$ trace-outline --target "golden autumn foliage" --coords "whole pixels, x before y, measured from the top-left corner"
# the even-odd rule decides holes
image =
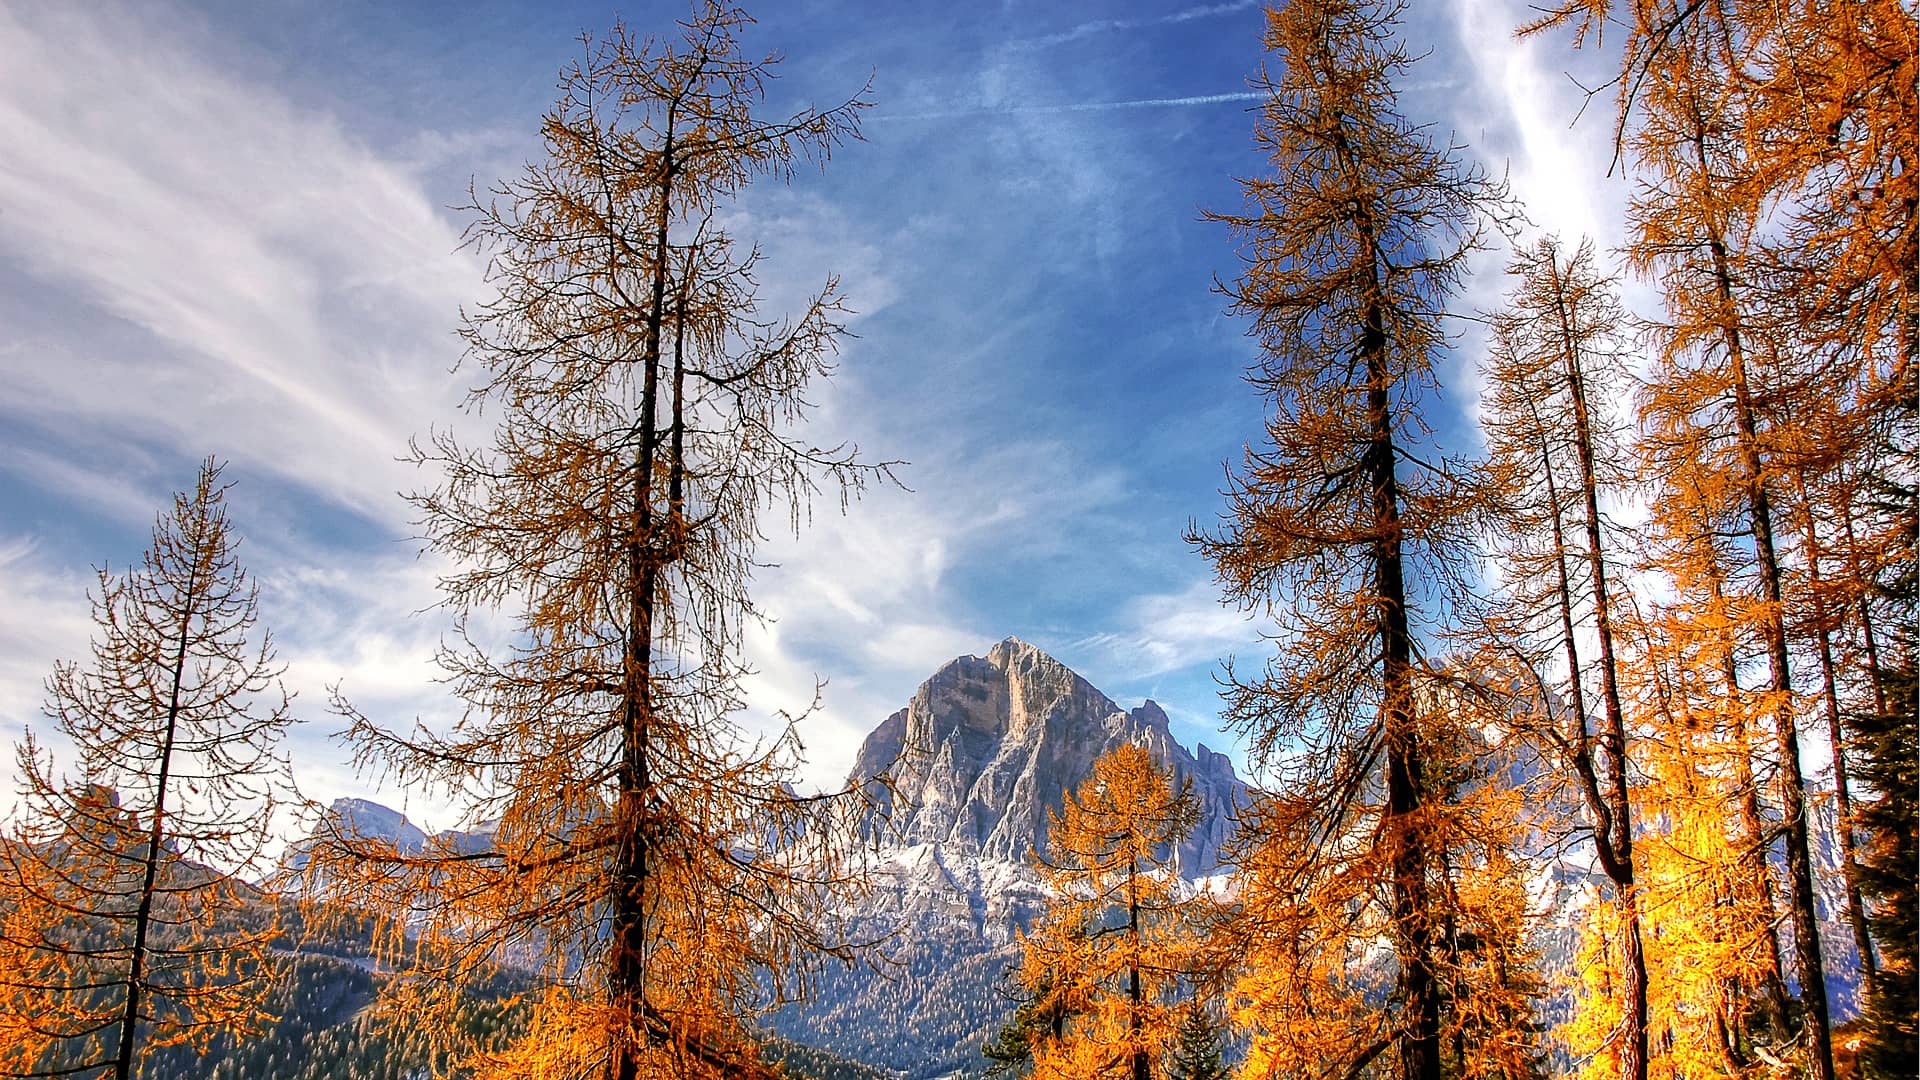
[[[1250,208],[1242,215],[1216,214],[1242,242],[1243,274],[1230,291],[1235,312],[1249,316],[1261,352],[1248,376],[1272,408],[1262,439],[1230,479],[1222,528],[1192,537],[1215,566],[1230,600],[1263,609],[1280,621],[1279,655],[1254,676],[1229,668],[1229,720],[1248,734],[1257,755],[1286,767],[1286,783],[1250,823],[1251,832],[1280,846],[1246,863],[1246,890],[1302,889],[1305,908],[1289,903],[1283,940],[1326,934],[1351,945],[1367,938],[1347,934],[1360,913],[1395,953],[1394,992],[1350,990],[1353,1017],[1330,1021],[1342,1034],[1309,1052],[1357,1071],[1388,1048],[1405,1080],[1435,1080],[1441,1073],[1444,986],[1439,944],[1447,834],[1432,803],[1441,795],[1426,761],[1434,723],[1415,703],[1416,639],[1436,624],[1415,598],[1446,596],[1472,563],[1471,538],[1488,505],[1468,469],[1430,453],[1419,405],[1434,389],[1434,355],[1444,346],[1443,311],[1501,197],[1499,187],[1398,112],[1395,85],[1411,63],[1396,35],[1399,3],[1289,4],[1269,12],[1267,45],[1278,66],[1258,82],[1267,97],[1254,136],[1273,164],[1272,175],[1241,181]],[[1316,1024],[1291,1006],[1354,959],[1331,945],[1307,950],[1271,974],[1294,989],[1254,994],[1239,1015],[1261,1041]]]
[[[476,207],[469,240],[487,255],[497,297],[467,313],[467,360],[482,376],[471,402],[495,420],[491,443],[476,447],[442,433],[416,455],[446,473],[442,487],[418,497],[430,546],[456,566],[442,584],[463,625],[504,607],[514,626],[504,641],[465,634],[441,659],[468,711],[451,731],[394,733],[347,709],[362,762],[454,796],[468,837],[410,856],[344,834],[317,848],[309,869],[317,901],[399,913],[381,946],[412,969],[382,1003],[389,1022],[446,1034],[467,990],[509,965],[534,980],[526,1032],[502,1046],[444,1045],[460,1066],[490,1077],[721,1075],[754,1058],[746,1018],[801,991],[806,964],[853,951],[827,900],[857,885],[841,858],[854,796],[802,798],[789,787],[798,748],[790,723],[761,740],[741,726],[742,631],[757,615],[747,590],[757,541],[774,515],[798,525],[818,488],[845,495],[885,468],[859,464],[851,448],[817,448],[797,437],[808,386],[830,374],[843,310],[833,279],[794,318],[762,315],[755,296],[758,253],[727,236],[716,216],[754,178],[785,177],[799,158],[821,159],[856,132],[862,99],[769,120],[755,114],[775,62],[743,53],[744,13],[705,2],[667,38],[639,38],[618,27],[563,73],[561,95],[541,127],[549,153]]]
[[[89,661],[59,664],[48,681],[47,713],[75,753],[74,778],[62,778],[32,735],[19,749],[24,799],[15,833],[0,845],[0,882],[11,909],[0,916],[0,999],[19,1012],[0,1024],[0,1062],[7,1074],[131,1078],[154,1050],[181,1045],[204,1051],[217,1037],[255,1034],[264,1022],[274,907],[254,883],[273,870],[268,855],[292,790],[278,741],[292,720],[269,639],[257,629],[256,589],[238,562],[218,464],[207,461],[192,492],[176,495],[171,511],[158,518],[142,565],[120,576],[101,571],[93,603],[96,632]]]
[[[1761,831],[1760,791],[1754,777],[1753,700],[1728,688],[1726,638],[1690,634],[1697,621],[1628,622],[1630,691],[1637,714],[1650,719],[1640,740],[1633,800],[1643,826],[1636,851],[1637,906],[1644,920],[1650,1043],[1648,1074],[1655,1077],[1740,1076],[1782,1052],[1784,993],[1775,927],[1778,917]],[[1616,946],[1621,929],[1617,908],[1597,903],[1589,912],[1577,969],[1576,1013],[1558,1034],[1593,1080],[1621,1076],[1615,1022],[1622,970]]]
[[[44,981],[39,975],[48,967],[33,945],[44,939],[57,914],[50,905],[34,903],[19,883],[0,876],[0,1075],[16,1075],[30,1070],[44,1054],[50,1041],[44,1023],[37,1022],[43,1011],[35,987]],[[11,838],[0,838],[0,844],[12,844]]]
[[[1335,829],[1312,791],[1264,798],[1244,825],[1234,884],[1237,903],[1213,948],[1233,959],[1230,1013],[1252,1042],[1237,1075],[1248,1078],[1400,1076],[1391,1054],[1405,1019],[1388,1006],[1398,994],[1391,947],[1397,930],[1391,861],[1365,831],[1371,806],[1362,806]],[[1481,732],[1493,719],[1478,692],[1425,691],[1430,805],[1422,815],[1422,835],[1435,853],[1430,880],[1433,969],[1440,1006],[1438,1041],[1444,1075],[1509,1080],[1534,1076],[1543,1050],[1532,1018],[1539,999],[1538,954],[1528,939],[1533,918],[1516,852],[1528,827],[1522,805],[1529,793],[1498,782],[1487,763],[1505,760],[1511,749],[1487,744]],[[1365,785],[1367,801],[1381,797],[1378,778]]]
[[[1622,1078],[1645,1080],[1647,1055],[1647,975],[1635,882],[1635,810],[1629,787],[1629,722],[1622,698],[1615,624],[1622,577],[1617,532],[1601,507],[1617,501],[1628,479],[1621,419],[1609,405],[1627,386],[1625,334],[1628,322],[1614,282],[1600,274],[1589,242],[1566,254],[1550,237],[1516,253],[1509,271],[1515,282],[1510,306],[1491,316],[1492,342],[1487,362],[1489,471],[1500,492],[1503,512],[1489,544],[1501,570],[1502,597],[1488,621],[1483,648],[1493,670],[1517,666],[1530,674],[1525,685],[1512,688],[1516,703],[1508,718],[1539,750],[1584,812],[1598,863],[1611,885],[1618,928],[1607,939],[1620,948],[1620,976],[1606,985],[1617,996],[1618,1023],[1606,1027]]]
[[[1109,1076],[1146,1080],[1174,1038],[1179,1021],[1172,996],[1178,976],[1188,969],[1194,935],[1171,856],[1196,823],[1197,807],[1189,782],[1178,786],[1143,747],[1123,743],[1095,761],[1092,774],[1066,797],[1062,810],[1050,814],[1045,856],[1035,853],[1036,864],[1052,898],[1045,916],[1023,939],[1022,984],[1037,997],[1037,1012],[1064,1018],[1058,1031],[1039,1035],[1031,1046],[1033,1077],[1060,1079]]]
[[[1485,463],[1439,453],[1428,410],[1456,343],[1453,305],[1475,251],[1514,220],[1503,186],[1399,104],[1413,60],[1397,32],[1405,0],[1289,0],[1269,10],[1255,139],[1271,171],[1243,181],[1244,209],[1221,214],[1243,263],[1227,294],[1258,349],[1248,373],[1268,418],[1229,473],[1220,523],[1189,531],[1232,603],[1272,619],[1272,656],[1225,670],[1226,717],[1264,774],[1230,844],[1232,888],[1219,904],[1189,900],[1168,859],[1197,816],[1192,795],[1137,746],[1115,748],[1052,817],[1038,868],[1052,903],[1021,940],[1023,1012],[986,1054],[1039,1080],[1163,1075],[1183,1014],[1210,1050],[1209,1015],[1224,1005],[1237,1076],[1252,1080],[1531,1080],[1564,1060],[1580,1080],[1835,1080],[1849,1075],[1827,989],[1855,953],[1867,1002],[1848,1034],[1866,1076],[1905,1075],[1914,1039],[1913,701],[1920,258],[1915,17],[1902,0],[1564,0],[1523,31],[1575,26],[1579,46],[1619,48],[1614,140],[1630,184],[1624,261],[1659,304],[1631,318],[1590,244],[1538,240],[1513,254],[1508,307],[1487,317]],[[816,964],[860,958],[847,901],[865,886],[855,839],[864,789],[799,795],[797,717],[745,720],[752,577],[768,528],[803,525],[817,494],[846,501],[889,470],[802,437],[810,393],[832,375],[849,312],[831,275],[788,317],[762,310],[760,249],[730,231],[743,191],[858,140],[865,98],[767,115],[777,58],[744,51],[751,20],[736,7],[702,0],[667,35],[586,37],[539,129],[545,153],[466,207],[491,292],[460,324],[480,437],[438,429],[411,452],[436,477],[413,500],[458,628],[439,660],[465,711],[445,729],[399,729],[336,697],[358,765],[459,809],[455,826],[410,851],[333,826],[300,851],[310,920],[375,925],[379,1023],[413,1031],[446,1073],[483,1080],[689,1080],[774,1077],[759,1019],[807,993]],[[127,576],[100,575],[92,658],[54,670],[47,712],[79,754],[69,775],[31,735],[21,749],[25,808],[0,837],[0,1076],[135,1077],[150,1054],[258,1032],[274,933],[267,854],[285,780],[287,706],[210,461]],[[1537,921],[1540,850],[1561,842],[1559,874],[1591,854],[1594,876],[1549,1058]],[[1814,889],[1829,798],[1849,935],[1824,937]],[[457,1022],[479,993],[506,999],[502,1032]]]
[[[1804,1023],[1805,1066],[1820,1080],[1834,1076],[1824,958],[1817,932],[1800,730],[1811,716],[1825,713],[1838,802],[1850,802],[1844,749],[1838,737],[1842,684],[1866,691],[1865,664],[1844,670],[1847,598],[1829,604],[1825,557],[1841,547],[1854,507],[1834,508],[1879,449],[1894,401],[1911,396],[1915,334],[1915,23],[1900,4],[1779,4],[1750,0],[1705,4],[1642,0],[1616,5],[1594,0],[1550,11],[1533,30],[1558,22],[1623,26],[1617,135],[1636,170],[1629,257],[1659,288],[1665,306],[1642,408],[1647,470],[1665,502],[1698,501],[1688,524],[1746,544],[1714,555],[1721,598],[1704,607],[1671,609],[1673,620],[1712,610],[1710,631],[1729,634],[1725,693],[1751,701],[1775,737],[1758,751],[1784,821],[1786,904]],[[1854,948],[1868,971],[1875,962],[1856,885],[1850,821],[1839,826]],[[1765,669],[1764,685],[1743,690],[1739,684],[1752,660]]]

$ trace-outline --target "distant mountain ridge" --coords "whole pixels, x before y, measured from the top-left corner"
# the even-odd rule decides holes
[[[770,1018],[772,1031],[801,1043],[822,1046],[912,1080],[977,1075],[987,1064],[980,1047],[1011,1013],[1004,980],[1018,959],[1017,933],[1037,918],[1048,897],[1030,858],[1045,849],[1047,821],[1103,754],[1124,742],[1142,746],[1194,792],[1200,823],[1171,856],[1172,867],[1191,883],[1219,871],[1236,813],[1252,795],[1225,756],[1202,746],[1191,752],[1170,734],[1167,714],[1153,701],[1125,709],[1065,665],[1030,643],[1009,636],[978,656],[959,656],[932,673],[908,702],[868,734],[849,775],[851,785],[885,772],[891,785],[870,788],[876,804],[858,825],[871,850],[872,890],[849,905],[857,921],[888,938],[883,973],[835,969],[822,974],[814,1001],[784,1009]]]
[[[1182,781],[1190,779],[1201,806],[1201,824],[1175,854],[1175,867],[1190,882],[1231,869],[1220,862],[1236,813],[1254,794],[1225,756],[1200,745],[1191,753],[1170,734],[1166,713],[1153,701],[1125,709],[1056,659],[1019,638],[1006,638],[979,656],[960,656],[942,665],[866,737],[849,775],[852,784],[887,772],[891,785],[868,788],[877,804],[858,822],[874,883],[868,895],[847,900],[847,914],[880,938],[881,973],[862,967],[821,972],[811,1001],[783,1008],[766,1020],[770,1033],[803,1046],[817,1047],[907,1080],[976,1076],[985,1069],[980,1047],[1012,1011],[1001,988],[1018,958],[1017,931],[1029,925],[1048,899],[1028,855],[1045,847],[1046,820],[1102,753],[1123,742],[1145,746]],[[1528,888],[1540,917],[1532,932],[1549,975],[1571,972],[1585,910],[1605,889],[1585,847],[1568,848],[1557,835],[1527,846]],[[1823,946],[1839,1015],[1851,1014],[1858,964],[1837,914],[1840,882],[1830,803],[1815,804]],[[403,814],[366,800],[340,800],[332,809],[334,826],[413,852],[429,838]],[[1493,762],[1507,781],[1523,785],[1549,766],[1531,755]],[[1564,1019],[1569,1004],[1564,986],[1541,1002],[1547,1024]],[[484,842],[484,833],[447,834],[461,848]]]

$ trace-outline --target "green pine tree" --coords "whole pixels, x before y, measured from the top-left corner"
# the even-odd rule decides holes
[[[1049,979],[1024,991],[1015,990],[1019,1003],[1012,1017],[983,1047],[983,1053],[992,1063],[984,1074],[991,1078],[1024,1076],[1031,1069],[1036,1043],[1060,1036],[1069,1013],[1054,990],[1054,982]]]
[[[1184,1009],[1174,1044],[1170,1047],[1167,1069],[1168,1080],[1223,1080],[1229,1073],[1223,1062],[1219,1027],[1198,1000],[1193,1000]]]
[[[1877,970],[1868,978],[1860,1052],[1861,1073],[1872,1080],[1912,1076],[1920,1042],[1916,1037],[1920,1000],[1916,993],[1916,925],[1920,920],[1914,869],[1920,858],[1915,836],[1920,835],[1920,805],[1916,805],[1916,788],[1920,786],[1920,718],[1916,714],[1916,672],[1910,659],[1896,667],[1884,667],[1875,673],[1887,708],[1855,714],[1850,723],[1861,763],[1855,774],[1873,790],[1873,797],[1857,801],[1855,821],[1861,835],[1860,885],[1871,911],[1869,922],[1881,959]]]

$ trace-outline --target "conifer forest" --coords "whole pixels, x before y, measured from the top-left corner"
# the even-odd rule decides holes
[[[992,52],[999,77],[1088,40],[1199,40],[1231,24],[1252,64],[1182,92],[1148,49],[1119,54],[1149,89],[1117,102],[888,102],[896,55],[720,0],[678,1],[579,27],[506,135],[417,145],[473,176],[457,207],[416,209],[475,277],[431,295],[452,407],[419,413],[367,382],[328,400],[403,433],[397,442],[243,405],[151,426],[125,404],[129,476],[167,476],[168,502],[134,501],[136,543],[79,548],[93,575],[0,626],[0,713],[15,754],[0,817],[0,1077],[88,1080],[878,1080],[1884,1080],[1915,1076],[1920,802],[1918,24],[1901,0],[1549,0],[1478,32],[1555,74],[1540,132],[1577,132],[1592,168],[1545,184],[1516,141],[1447,123],[1465,61],[1431,27],[1487,3],[1365,0],[1126,6]],[[1151,221],[1114,202],[1085,256],[1125,310],[1042,375],[1048,254],[990,309],[959,298],[1019,258],[928,204],[903,217],[890,249],[839,245],[866,148],[949,123],[959,152],[998,161],[1011,133],[1202,114],[1238,133],[1227,157],[1178,139],[1074,174],[1110,194],[1139,178],[1207,168],[1209,201]],[[111,161],[21,196],[42,157],[0,152],[0,257],[23,344],[0,347],[1,427],[15,473],[46,472],[95,425],[51,396],[64,360],[34,344],[84,263],[123,266],[109,234],[60,225],[64,262],[31,254],[74,192],[122,182]],[[333,362],[245,360],[273,318],[185,298],[200,263],[238,263],[275,289],[270,251],[178,241],[156,281],[120,268],[112,327],[179,316],[174,348],[220,347],[265,384]],[[1105,425],[1114,472],[924,447],[981,447],[942,418],[1052,378],[1073,389],[1037,408],[1065,433]],[[400,605],[370,570],[357,606],[329,610],[285,598],[355,577],[297,557],[306,502],[344,521],[389,522],[368,565],[401,549],[432,592]],[[0,493],[0,605],[26,605],[57,503],[12,480]],[[934,605],[947,563],[977,556],[983,591],[959,638],[860,599],[880,580]],[[370,208],[284,234],[420,267],[446,255]],[[991,365],[882,398],[889,318]],[[210,156],[297,121],[321,78],[295,47],[272,65],[291,97],[198,135]],[[342,299],[287,318],[303,334],[337,317],[367,330],[351,361],[406,386],[414,352],[381,350],[377,315]],[[1205,248],[1191,325],[1156,269],[1110,254],[1174,235]],[[333,120],[244,150],[261,170],[299,144],[364,163],[375,151]],[[88,37],[35,61],[30,11],[0,2],[0,65],[82,65]],[[240,391],[153,356],[136,385],[213,408]],[[420,108],[457,108],[397,28],[361,74],[409,70]],[[0,76],[0,134],[86,120]],[[335,432],[296,451],[321,478],[303,489],[246,449],[277,430]],[[907,202],[991,180],[932,163],[868,179]],[[1176,550],[1186,607],[1148,600],[1140,532]],[[1125,481],[1127,461],[1192,456],[1171,497]],[[917,21],[875,4],[872,25],[927,39],[985,14]],[[807,560],[864,513],[866,542],[828,573]],[[1098,567],[1105,609],[1032,566]],[[798,648],[817,610],[846,613],[838,651]],[[1100,362],[1103,336],[1157,341],[1154,361]],[[1127,692],[1117,700],[1021,637],[970,648],[1017,629]],[[980,508],[948,501],[940,475],[990,476]],[[1123,612],[1150,612],[1166,631],[1130,654]],[[234,187],[236,216],[307,196]],[[266,63],[242,54],[165,110]],[[915,549],[910,521],[947,517],[950,540]],[[1051,541],[1033,523],[1079,517],[1090,531]],[[140,52],[87,78],[145,79]],[[384,658],[409,634],[427,642],[414,668]],[[875,431],[920,431],[909,461]],[[1204,393],[1174,388],[1201,367],[1223,373]],[[1017,597],[1034,629],[993,624]],[[795,241],[796,214],[837,222]]]

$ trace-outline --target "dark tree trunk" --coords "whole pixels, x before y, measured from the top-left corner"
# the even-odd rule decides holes
[[[612,943],[609,988],[616,1013],[624,1024],[612,1047],[609,1074],[616,1080],[637,1080],[646,1035],[648,941],[645,914],[648,899],[652,786],[650,744],[654,705],[652,690],[652,641],[659,568],[652,501],[660,438],[655,418],[659,389],[668,269],[670,201],[675,164],[674,127],[677,103],[669,102],[666,112],[649,306],[645,321],[643,389],[637,426],[640,437],[633,474],[633,504],[627,541],[628,605],[621,708],[622,757],[618,777],[617,827],[619,831],[610,916]],[[610,270],[618,254],[609,251]]]
[[[166,798],[181,704],[180,697],[195,601],[199,592],[204,534],[193,535],[192,560],[180,615],[179,643],[171,662],[170,685],[165,736],[157,768],[154,802],[144,856],[143,881],[134,921],[135,938],[131,954],[114,1068],[115,1080],[130,1080],[134,1076],[140,1014],[143,998],[149,929],[153,921],[153,902],[165,837]]]

